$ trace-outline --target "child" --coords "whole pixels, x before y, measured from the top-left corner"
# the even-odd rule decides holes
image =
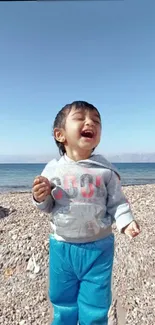
[[[93,154],[94,150],[100,142],[101,132],[101,118],[97,108],[87,102],[77,101],[62,108],[55,118],[53,131],[56,143],[62,156],[59,161],[53,160],[47,164],[41,175],[35,178],[33,186],[33,196],[35,204],[40,210],[51,214],[52,235],[50,235],[49,262],[49,297],[54,309],[54,314],[53,325],[75,325],[79,322],[80,325],[108,325],[108,313],[111,303],[111,281],[114,251],[114,237],[111,226],[115,220],[119,231],[126,234],[132,238],[138,235],[140,231],[138,225],[134,219],[128,202],[121,189],[120,178],[118,173],[115,169],[103,156]]]

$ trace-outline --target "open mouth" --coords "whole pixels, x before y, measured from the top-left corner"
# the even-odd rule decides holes
[[[90,138],[90,139],[94,137],[94,135],[93,131],[89,130],[83,130],[81,133],[82,137],[89,138]]]

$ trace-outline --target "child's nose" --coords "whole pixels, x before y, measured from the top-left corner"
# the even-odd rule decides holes
[[[90,119],[87,119],[85,123],[87,126],[94,126],[94,121]]]

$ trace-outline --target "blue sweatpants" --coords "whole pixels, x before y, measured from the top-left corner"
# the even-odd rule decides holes
[[[52,325],[77,325],[78,322],[81,325],[108,325],[108,311],[111,304],[111,281],[114,251],[114,235],[112,234],[107,237],[99,241],[83,244],[73,244],[57,241],[51,236],[50,239],[49,274],[49,297],[54,309],[54,315]]]

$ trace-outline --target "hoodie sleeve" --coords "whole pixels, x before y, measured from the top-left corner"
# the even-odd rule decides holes
[[[37,202],[33,197],[33,204],[40,210],[46,213],[51,213],[54,205],[54,199],[52,195],[53,194],[49,195],[48,195],[46,199],[42,202],[41,203]],[[51,171],[53,171],[54,166],[54,162],[57,160],[53,160],[47,164],[41,174],[41,176],[43,176],[45,177],[50,181],[52,177],[52,175]]]
[[[48,195],[46,199],[44,199],[46,200],[40,203],[38,202],[33,198],[33,204],[41,211],[47,213],[51,213],[54,205],[54,200],[52,196],[50,195]]]
[[[115,172],[112,171],[111,176],[111,178],[107,186],[107,192],[108,196],[107,201],[107,210],[108,214],[112,216],[112,218],[116,221],[116,225],[119,231],[121,232],[123,228],[133,221],[134,219],[130,206],[123,192],[121,187],[121,183],[118,177]]]

